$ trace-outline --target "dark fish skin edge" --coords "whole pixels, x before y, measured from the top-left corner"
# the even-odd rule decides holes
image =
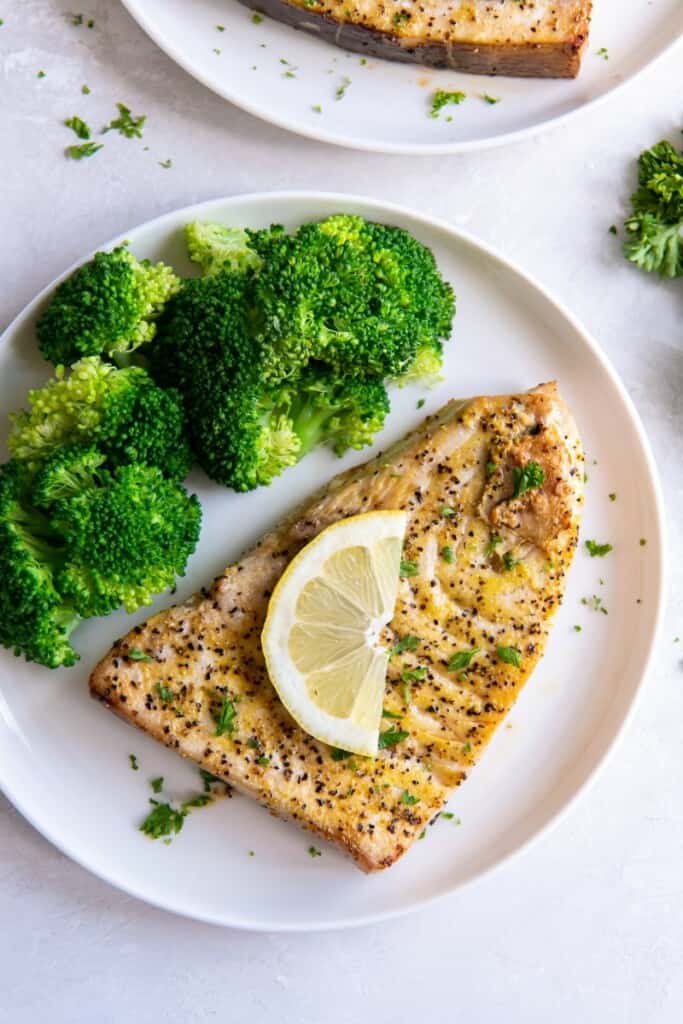
[[[408,45],[397,36],[358,25],[340,24],[326,14],[304,10],[283,0],[259,0],[258,7],[246,0],[240,0],[243,5],[299,30],[305,31],[342,48],[365,56],[483,75],[499,75],[516,77],[575,78],[579,72],[582,52],[587,36],[578,34],[571,42],[555,44],[524,44],[478,45],[470,43],[435,43]]]

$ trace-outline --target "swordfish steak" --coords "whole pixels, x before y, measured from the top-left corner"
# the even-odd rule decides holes
[[[348,50],[372,56],[474,73],[532,77],[575,77],[579,71],[582,52],[587,41],[592,4],[590,0],[428,0],[257,0],[241,0],[249,7],[255,7],[277,20],[317,35]]]
[[[90,682],[92,694],[123,718],[252,797],[275,814],[293,820],[344,849],[367,872],[390,866],[413,844],[475,763],[541,657],[577,540],[583,481],[583,452],[575,424],[554,383],[527,393],[451,402],[387,452],[337,477],[216,579],[210,589],[132,629],[94,669]],[[394,617],[381,638],[389,647],[400,646],[389,662],[384,707],[392,715],[382,723],[399,740],[384,746],[375,758],[345,757],[304,732],[289,716],[268,678],[259,641],[271,592],[290,559],[321,530],[339,519],[375,509],[404,509],[408,514],[404,566]],[[232,731],[217,735],[216,718],[227,697],[236,709]]]

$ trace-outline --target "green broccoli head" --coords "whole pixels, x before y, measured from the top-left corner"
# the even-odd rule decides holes
[[[169,303],[159,323],[158,335],[149,351],[150,370],[160,384],[179,388],[187,405],[204,404],[203,391],[206,381],[215,375],[232,374],[239,366],[252,366],[259,353],[250,331],[249,278],[225,268],[211,276],[185,281],[181,290]]]
[[[327,445],[340,455],[349,448],[359,449],[371,443],[389,411],[388,395],[382,381],[339,380],[333,372],[322,366],[311,367],[298,379],[276,387],[262,380],[257,366],[250,371],[237,374],[227,388],[220,378],[205,382],[206,403],[190,419],[198,461],[212,479],[243,492],[268,483],[318,445]]]
[[[198,541],[202,511],[196,496],[188,496],[180,485],[165,478],[155,466],[124,465],[111,472],[94,467],[87,481],[89,464],[77,473],[80,482],[88,481],[71,495],[55,499],[50,510],[51,524],[64,544],[64,561],[54,576],[57,590],[81,616],[106,615],[122,605],[130,612],[151,602],[155,594],[173,585],[177,576],[184,575],[187,561]],[[72,463],[68,472],[76,472]]]
[[[287,413],[293,432],[300,440],[299,459],[318,445],[328,445],[340,456],[348,449],[360,449],[372,443],[375,435],[383,426],[390,407],[389,397],[381,380],[340,379],[327,368],[312,367],[289,389]]]
[[[223,269],[228,269],[241,273],[251,270],[258,270],[261,265],[261,258],[251,246],[250,236],[246,229],[229,227],[221,224],[200,222],[191,222],[184,227],[189,258],[200,265],[204,274],[211,275]]]
[[[73,665],[78,657],[68,638],[81,619],[73,606],[59,594],[55,586],[54,577],[63,561],[63,549],[48,520],[30,505],[31,474],[26,465],[14,459],[0,467],[0,627],[0,645],[10,648],[16,654],[51,668]]]
[[[312,359],[324,362],[342,375],[398,378],[410,372],[421,349],[428,348],[440,353],[440,339],[450,337],[454,306],[453,289],[442,279],[431,251],[402,229],[372,223],[356,216],[338,215],[316,224],[305,224],[292,235],[270,233],[252,243],[265,261],[254,282],[254,300],[261,312],[260,342],[270,349],[268,364],[274,380],[294,375]]]
[[[632,198],[633,213],[625,222],[626,237],[624,251],[626,257],[647,272],[657,272],[664,277],[683,276],[683,158],[670,143],[663,141],[641,154],[639,161],[639,186]]]
[[[62,367],[58,367],[53,378],[42,387],[29,392],[29,408],[11,416],[13,425],[8,441],[10,453],[34,465],[62,447],[77,443],[96,444],[113,466],[132,461],[157,466],[171,479],[181,479],[188,474],[192,459],[185,435],[185,421],[182,399],[177,391],[161,389],[143,369],[135,367],[119,369],[95,356],[80,359],[68,372]]]
[[[197,405],[189,419],[194,449],[200,464],[211,479],[240,491],[248,491],[260,485],[267,485],[285,469],[299,461],[301,442],[293,430],[287,414],[288,397],[286,391],[263,384],[256,366],[243,369],[232,377],[217,366],[215,376],[204,379],[205,403]]]
[[[122,245],[111,252],[99,252],[58,286],[37,324],[38,343],[43,355],[55,365],[71,365],[83,357],[98,355],[120,358],[152,339],[155,332],[155,320],[168,300],[180,287],[180,281],[171,268],[161,263],[153,265],[147,260],[139,261]]]

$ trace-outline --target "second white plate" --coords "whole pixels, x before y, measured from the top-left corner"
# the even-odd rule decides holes
[[[254,25],[251,12],[235,0],[122,0],[138,23],[175,62],[218,94],[259,117],[308,137],[352,147],[383,152],[432,154],[478,148],[519,137],[588,106],[634,76],[683,34],[683,7],[679,0],[657,0],[656,4],[635,0],[595,0],[590,40],[578,79],[569,81],[490,78],[372,59],[366,61],[305,33],[266,19]],[[438,120],[429,116],[430,98],[435,89],[463,90],[468,98],[462,105],[448,108]],[[491,106],[483,100],[484,93],[499,97],[501,102]]]
[[[205,921],[256,929],[304,930],[354,925],[402,913],[468,883],[526,845],[565,809],[602,762],[630,711],[650,658],[662,600],[661,504],[651,454],[631,402],[603,355],[571,317],[530,279],[485,248],[449,227],[385,203],[339,195],[284,193],[222,199],[172,213],[125,233],[137,256],[168,260],[181,272],[189,271],[180,228],[196,217],[255,227],[280,222],[290,227],[337,212],[351,212],[406,228],[431,247],[459,297],[454,339],[447,346],[444,381],[431,393],[410,387],[393,393],[391,414],[375,448],[386,447],[451,397],[517,391],[556,377],[577,420],[588,453],[587,497],[582,537],[612,542],[615,551],[600,560],[579,549],[547,653],[478,767],[452,799],[453,821],[439,820],[401,862],[383,874],[367,877],[329,846],[314,860],[307,854],[311,839],[294,825],[278,821],[250,800],[239,796],[193,813],[171,847],[144,838],[136,828],[148,809],[149,779],[163,774],[170,794],[181,799],[199,788],[197,769],[88,699],[88,671],[111,643],[150,613],[118,614],[83,624],[74,637],[83,660],[72,669],[54,672],[25,662],[0,649],[0,786],[31,822],[66,853],[113,884],[153,904]],[[343,467],[361,462],[370,452],[338,458],[318,450],[266,488],[239,496],[195,473],[190,481],[205,509],[201,542],[175,600],[181,600],[207,582],[296,504]],[[36,347],[33,324],[47,292],[32,303],[7,331],[0,349],[0,449],[6,435],[7,414],[50,374]],[[606,605],[606,615],[581,602],[595,595]],[[140,771],[129,769],[130,753],[138,755]],[[174,600],[166,594],[155,603],[160,609]]]

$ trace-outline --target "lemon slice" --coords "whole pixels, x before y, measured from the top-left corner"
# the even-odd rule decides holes
[[[319,740],[354,753],[373,756],[377,750],[388,653],[379,643],[380,631],[393,617],[399,581],[401,552],[407,517],[402,511],[377,511],[346,518],[328,527],[296,555],[273,590],[262,635],[262,646],[270,678],[286,708],[302,728]]]

